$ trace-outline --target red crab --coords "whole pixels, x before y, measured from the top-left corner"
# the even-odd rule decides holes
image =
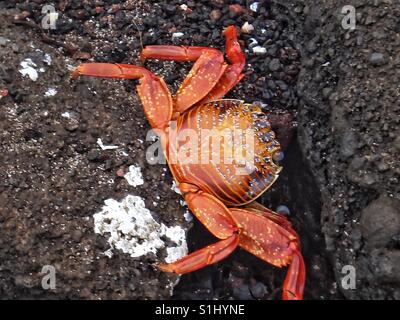
[[[242,71],[245,65],[245,57],[237,39],[237,32],[235,26],[230,26],[223,31],[226,41],[226,53],[229,63],[225,63],[223,53],[215,48],[192,46],[153,45],[145,47],[141,54],[142,62],[145,58],[195,62],[191,70],[181,85],[176,95],[172,97],[164,81],[144,67],[125,64],[97,63],[86,63],[79,65],[71,76],[76,79],[80,75],[109,78],[140,79],[137,90],[144,108],[145,115],[153,128],[159,133],[163,150],[172,173],[191,211],[219,241],[192,253],[173,263],[158,265],[162,270],[181,274],[193,271],[217,262],[228,256],[239,246],[265,261],[277,267],[290,266],[283,285],[283,299],[302,299],[305,279],[305,267],[300,247],[299,237],[286,217],[270,210],[255,201],[277,178],[281,167],[274,163],[274,156],[280,155],[280,145],[275,139],[266,115],[258,107],[233,99],[220,99],[227,93],[244,77]],[[194,134],[206,129],[213,129],[219,131],[230,128],[251,129],[254,133],[254,167],[245,174],[239,174],[239,162],[202,163],[181,161],[178,155],[184,143],[176,143],[174,139],[184,130],[191,129]],[[202,146],[197,151],[202,155],[211,153],[208,147]],[[220,153],[224,153],[230,144],[226,142]],[[172,120],[175,124],[172,131]]]

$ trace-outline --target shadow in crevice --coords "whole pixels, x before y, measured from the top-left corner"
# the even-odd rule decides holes
[[[307,279],[305,293],[305,299],[330,299],[339,297],[333,287],[335,279],[328,257],[324,240],[321,230],[320,217],[321,207],[320,192],[309,169],[302,156],[297,140],[294,138],[285,152],[285,159],[282,164],[284,168],[279,178],[270,189],[265,192],[258,200],[265,206],[274,210],[281,204],[288,206],[291,213],[289,219],[301,237],[302,249],[307,267]],[[233,299],[253,298],[251,294],[235,294],[234,282],[239,282],[244,288],[242,292],[248,290],[250,281],[255,279],[267,287],[266,293],[259,299],[271,299],[279,298],[279,292],[287,269],[279,269],[266,264],[250,254],[241,249],[237,249],[230,257],[215,265],[182,276],[179,284],[175,287],[173,299]],[[193,227],[188,233],[189,252],[195,251],[217,240],[195,219]]]

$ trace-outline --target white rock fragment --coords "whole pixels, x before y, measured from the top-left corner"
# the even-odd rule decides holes
[[[171,190],[172,190],[178,194],[181,194],[181,192],[178,186],[175,181],[174,179],[172,183]]]
[[[28,58],[23,61],[20,64],[22,68],[18,71],[24,76],[28,75],[27,76],[33,81],[36,81],[38,78],[38,73],[34,67],[38,66],[29,58]]]
[[[76,67],[70,64],[67,64],[67,70],[70,71],[74,71]]]
[[[114,150],[119,148],[118,146],[114,145],[104,145],[101,138],[98,138],[97,140],[97,144],[99,145],[102,150]]]
[[[250,42],[248,46],[250,49],[251,49],[256,46],[258,45],[258,41],[254,38],[250,38],[249,40]]]
[[[51,56],[47,53],[45,53],[43,61],[49,66],[52,64],[52,60]]]
[[[128,171],[124,176],[125,179],[127,180],[128,184],[135,187],[139,185],[143,185],[144,183],[143,177],[141,172],[141,168],[142,167],[138,166],[131,165],[130,167],[129,165]]]
[[[254,26],[251,24],[250,24],[246,21],[241,28],[241,30],[243,33],[247,33],[248,34],[252,32],[253,30],[254,32]]]
[[[265,48],[261,46],[256,46],[252,48],[253,53],[257,54],[258,55],[262,55],[266,54],[267,51],[266,48]]]
[[[70,112],[66,111],[65,113],[64,111],[61,115],[61,117],[65,118],[69,118],[67,119],[71,118],[71,116]]]
[[[257,12],[259,7],[259,2],[255,2],[250,5],[250,10],[254,12]]]
[[[170,263],[171,263],[177,260],[186,255],[187,255],[188,251],[186,240],[186,236],[185,232],[182,228],[178,226],[173,226],[175,227],[167,227],[165,233],[166,237],[167,237],[173,242],[177,244],[176,246],[172,247],[167,247],[167,257],[165,258],[165,262]]]
[[[55,96],[57,93],[57,89],[53,88],[48,88],[48,90],[46,91],[44,95],[46,96],[44,97],[48,97]]]
[[[185,35],[181,32],[176,32],[172,34],[172,39],[179,38]]]
[[[331,65],[330,64],[330,62],[328,61],[326,62],[320,66],[324,67]]]
[[[105,204],[101,212],[94,214],[94,218],[95,232],[103,235],[107,233],[109,234],[108,242],[111,247],[122,251],[129,254],[133,257],[137,257],[142,256],[150,252],[156,253],[158,249],[163,247],[164,243],[160,238],[160,233],[161,225],[154,220],[149,210],[145,206],[143,199],[139,197],[129,195],[120,202],[112,199],[105,200]]]
[[[181,199],[180,198],[179,202],[182,207],[188,206],[187,205],[187,204],[185,200]]]
[[[193,216],[191,212],[188,210],[186,210],[184,214],[185,221],[189,222],[193,220]]]
[[[112,258],[113,255],[112,250],[111,248],[107,250],[104,252],[104,255],[110,258]]]
[[[10,43],[10,40],[4,37],[0,36],[0,46],[6,46],[9,41]]]
[[[109,235],[108,242],[112,248],[103,253],[111,258],[112,250],[116,249],[128,254],[132,257],[139,257],[151,253],[156,254],[158,250],[165,248],[165,242],[161,239],[164,235],[177,245],[166,248],[167,252],[166,262],[170,263],[186,255],[188,251],[187,247],[185,230],[178,226],[168,227],[163,224],[158,223],[153,217],[151,213],[145,206],[143,199],[137,196],[129,195],[120,202],[112,199],[105,200],[105,204],[100,212],[93,215],[95,233],[103,235]]]

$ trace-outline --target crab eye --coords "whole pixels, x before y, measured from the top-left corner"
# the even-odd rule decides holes
[[[278,163],[284,159],[284,153],[282,151],[278,151],[274,153],[272,157],[274,161],[274,162]]]

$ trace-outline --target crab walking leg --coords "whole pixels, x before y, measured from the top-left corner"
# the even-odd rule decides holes
[[[141,61],[143,62],[147,59],[151,59],[170,60],[186,62],[191,61],[193,62],[199,59],[203,52],[207,51],[212,52],[217,55],[222,55],[222,52],[220,50],[213,48],[201,46],[185,46],[163,45],[149,45],[144,48],[141,53]]]
[[[178,90],[175,99],[175,107],[174,111],[181,113],[188,109],[207,95],[217,83],[227,67],[222,52],[216,49],[204,47],[192,47],[160,45],[154,46],[146,46],[141,53],[141,57],[142,61],[148,58],[153,58],[169,60],[184,61],[196,61]]]
[[[283,285],[283,299],[288,300],[302,300],[305,280],[305,268],[304,261],[300,252],[300,246],[297,233],[295,233],[291,227],[287,228],[285,223],[281,224],[271,219],[269,214],[262,215],[261,211],[251,208],[242,209],[232,208],[230,211],[232,216],[235,220],[242,230],[239,245],[259,258],[277,267],[281,267],[290,265]]]
[[[89,76],[105,78],[136,79],[140,80],[137,90],[140,98],[143,105],[145,114],[152,127],[158,129],[162,129],[166,128],[172,116],[173,108],[172,98],[168,89],[164,81],[145,68],[138,66],[123,64],[97,63],[85,63],[78,66],[73,72],[71,78],[75,79],[80,76]]]
[[[233,234],[233,235],[226,239],[217,242],[204,248],[194,252],[173,263],[169,264],[161,264],[157,266],[161,269],[166,272],[173,272],[179,274],[189,273],[190,272],[195,271],[204,267],[218,262],[226,257],[234,251],[237,247],[239,241],[239,237],[237,234]]]
[[[306,273],[304,260],[299,250],[294,243],[292,246],[293,249],[292,254],[292,260],[283,285],[283,292],[282,296],[284,300],[300,300],[303,298],[303,294],[305,281]]]
[[[246,209],[251,211],[255,213],[266,217],[266,218],[271,220],[278,224],[287,230],[292,234],[299,238],[296,232],[293,228],[292,225],[288,219],[283,215],[275,212],[265,207],[256,201],[253,201],[245,206]]]
[[[286,217],[267,208],[255,201],[247,205],[246,204],[246,209],[273,221],[281,226],[291,234],[296,237],[297,240],[292,242],[290,246],[292,249],[292,259],[284,284],[283,298],[286,300],[293,299],[301,299],[303,295],[306,272],[304,260],[301,254],[300,249],[299,237],[289,221]]]
[[[226,41],[225,48],[226,46],[226,53],[228,60],[230,64],[218,82],[209,93],[200,103],[206,103],[212,100],[216,100],[221,98],[225,96],[245,75],[241,73],[245,65],[245,56],[243,51],[238,41],[237,32],[236,28],[234,26],[230,26],[225,29],[223,33],[225,37]]]
[[[237,31],[234,26],[230,26],[225,29],[223,33],[226,39],[226,52],[228,60],[231,64],[226,67],[222,75],[215,81],[215,75],[218,69],[212,70],[214,68],[206,67],[205,63],[198,64],[202,66],[196,66],[197,62],[184,82],[177,94],[177,111],[182,112],[191,106],[196,103],[204,103],[221,98],[235,86],[244,76],[241,72],[245,65],[245,56],[238,42]],[[222,53],[218,49],[195,46],[191,47],[183,46],[155,45],[145,47],[141,55],[142,62],[148,58],[182,61],[197,61],[206,53],[215,57],[205,59],[223,59]],[[197,72],[201,73],[201,68],[205,69],[205,76],[197,75],[193,81],[192,77]],[[197,79],[204,79],[204,81],[198,81]]]
[[[209,231],[222,240],[208,246],[192,253],[185,257],[177,261],[170,264],[162,264],[158,266],[163,270],[169,272],[174,272],[180,274],[186,273],[197,270],[206,266],[217,262],[223,259],[233,252],[238,245],[239,241],[239,230],[236,226],[234,221],[230,217],[229,209],[221,202],[213,196],[202,191],[197,191],[190,187],[193,190],[185,195],[185,200],[191,210],[200,221],[206,226]],[[183,191],[185,187],[180,188]],[[187,183],[183,185],[189,186]]]

